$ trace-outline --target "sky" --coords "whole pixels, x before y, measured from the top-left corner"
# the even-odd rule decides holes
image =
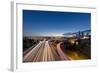
[[[24,36],[62,36],[62,34],[71,32],[75,32],[80,31],[87,30],[91,28],[91,14],[89,13],[85,13],[69,12],[64,12],[48,11],[44,11],[28,10],[23,10],[23,32]]]

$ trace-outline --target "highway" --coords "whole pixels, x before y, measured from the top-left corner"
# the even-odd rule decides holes
[[[41,41],[33,48],[26,54],[23,56],[23,62],[35,62],[48,61],[56,61],[65,60],[69,60],[69,59],[63,52],[60,47],[60,44],[58,44],[56,48],[52,46],[52,44],[48,41],[50,40],[44,40],[42,41]]]

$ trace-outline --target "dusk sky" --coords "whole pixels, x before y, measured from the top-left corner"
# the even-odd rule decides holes
[[[62,36],[62,34],[72,32],[74,32],[86,30],[91,28],[91,14],[89,13],[84,13],[68,12],[59,12],[47,11],[43,11],[27,10],[23,10],[23,32],[24,36]]]

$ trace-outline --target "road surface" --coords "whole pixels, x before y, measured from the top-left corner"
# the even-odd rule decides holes
[[[60,44],[57,45],[57,48],[54,48],[49,42],[49,41],[44,40],[42,41],[41,41],[31,50],[26,54],[23,56],[23,62],[35,62],[48,61],[56,61],[59,60],[57,61],[64,60],[69,60],[67,57],[60,48]]]

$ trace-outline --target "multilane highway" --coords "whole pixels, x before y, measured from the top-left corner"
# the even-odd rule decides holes
[[[44,61],[56,61],[59,60],[57,61],[62,60],[69,60],[69,59],[63,52],[60,47],[60,44],[57,45],[57,48],[54,48],[49,42],[49,40],[45,41],[47,40],[42,40],[44,41],[41,41],[33,48],[26,54],[23,56],[23,62],[37,62],[41,61],[39,62]]]

